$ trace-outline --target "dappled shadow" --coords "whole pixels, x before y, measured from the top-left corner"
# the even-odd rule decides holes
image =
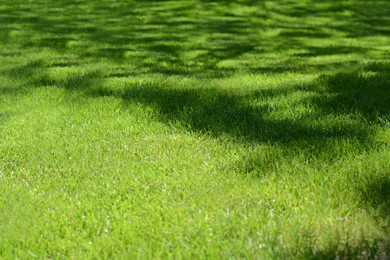
[[[363,54],[369,50],[369,49],[364,48],[360,47],[352,47],[350,46],[346,47],[340,46],[338,47],[330,46],[328,47],[308,47],[306,48],[307,52],[299,54],[297,54],[297,56],[304,57],[311,57],[327,55],[347,54],[356,53],[363,53]]]
[[[323,96],[317,97],[314,100],[318,107],[327,114],[338,113],[348,113],[346,114],[356,113],[360,114],[369,121],[376,121],[380,118],[386,118],[390,112],[390,86],[390,63],[370,63],[360,70],[346,73],[338,73],[334,75],[322,77],[318,85],[325,84],[325,91]]]
[[[125,108],[135,104],[151,107],[161,121],[168,124],[177,124],[191,132],[196,132],[212,136],[216,138],[227,137],[244,145],[259,144],[271,144],[280,148],[283,153],[303,156],[308,163],[335,163],[345,152],[342,148],[334,149],[334,144],[347,141],[355,146],[353,147],[363,153],[371,149],[374,144],[375,129],[359,118],[355,120],[340,120],[336,123],[329,124],[324,121],[327,117],[332,117],[334,113],[329,111],[329,107],[318,108],[317,112],[298,116],[277,118],[271,115],[279,108],[266,103],[262,105],[261,101],[293,95],[298,91],[313,91],[310,87],[300,85],[274,89],[257,90],[246,94],[236,94],[213,88],[201,88],[194,86],[186,88],[173,86],[168,83],[146,83],[126,84],[125,88],[118,91],[114,89],[100,88],[95,88],[86,94],[95,97],[113,97],[122,99]],[[273,166],[275,159],[256,154],[249,154],[234,166],[242,173],[260,177],[267,173]],[[315,106],[324,105],[313,98],[306,101]],[[319,94],[326,98],[329,92]]]
[[[351,3],[337,3],[332,0],[314,4],[291,2],[281,8],[280,4],[258,1],[174,1],[88,2],[79,0],[65,2],[56,1],[44,6],[40,0],[30,4],[31,8],[24,8],[20,1],[6,4],[0,17],[1,31],[1,41],[6,44],[19,44],[24,48],[49,48],[57,52],[73,54],[81,58],[89,58],[91,62],[101,59],[106,59],[123,64],[134,65],[135,73],[153,73],[202,77],[221,77],[230,76],[238,71],[250,71],[259,67],[258,58],[267,67],[271,66],[282,67],[289,63],[288,69],[297,70],[304,69],[312,64],[296,67],[283,59],[276,64],[263,55],[276,52],[286,52],[286,57],[311,57],[329,55],[357,53],[364,54],[376,47],[364,48],[343,44],[326,47],[319,47],[308,44],[305,39],[318,39],[339,37],[344,34],[351,36],[372,36],[388,34],[389,22],[384,13],[389,4],[384,1]],[[236,63],[231,67],[220,66],[222,61],[243,61],[247,55],[251,55],[251,59],[244,63]],[[316,21],[316,16],[322,18],[320,22]],[[272,31],[276,32],[270,36],[266,34]],[[238,7],[245,7],[240,12]]]
[[[24,8],[24,0],[6,2],[0,13],[0,55],[8,59],[42,51],[48,52],[43,57],[35,56],[29,64],[23,60],[0,71],[0,76],[21,82],[21,86],[9,88],[0,85],[0,97],[19,94],[40,87],[58,87],[84,97],[111,97],[123,100],[124,110],[135,104],[152,107],[159,121],[169,124],[177,124],[190,132],[203,133],[216,138],[227,137],[247,147],[259,144],[272,144],[291,154],[303,155],[308,164],[311,158],[323,162],[335,162],[343,152],[333,149],[334,143],[348,141],[363,153],[373,148],[376,128],[371,126],[379,120],[388,122],[390,109],[390,65],[386,62],[363,64],[359,58],[382,49],[385,54],[388,40],[370,45],[350,43],[351,37],[378,37],[389,35],[390,21],[386,14],[390,4],[385,1],[334,2],[326,1],[315,3],[296,1],[281,2],[244,0],[176,1],[85,1],[81,0],[61,1],[33,1],[32,8]],[[180,76],[209,79],[231,77],[239,73],[254,74],[270,74],[277,77],[286,72],[312,72],[323,75],[310,83],[269,88],[263,84],[262,88],[236,93],[219,89],[197,86],[177,87],[169,81],[169,76]],[[361,191],[362,201],[379,211],[382,216],[389,217],[389,178],[380,178],[368,181]],[[333,258],[374,256],[376,252],[382,252],[383,244],[378,243],[366,247],[363,242],[360,246],[343,249],[333,248],[317,251],[307,248],[306,258]],[[288,115],[275,115],[280,105],[269,103],[269,99],[288,98],[298,92],[309,95],[298,100],[314,108],[311,112],[299,113],[295,111]],[[123,83],[120,89],[104,87],[105,80],[158,74],[168,79],[147,83]],[[243,159],[241,170],[245,173],[256,171],[268,172],[267,160],[274,162],[275,158],[261,158],[256,154]],[[102,62],[106,62],[103,72],[83,65]],[[0,125],[12,115],[7,112],[0,112]],[[316,62],[316,57],[336,56],[325,63]],[[344,119],[326,124],[337,116]],[[361,55],[351,59],[347,57],[355,54]],[[321,45],[330,39],[332,43]]]
[[[38,0],[25,9],[19,0],[6,5],[0,17],[3,40],[6,44],[20,44],[24,49],[46,48],[74,58],[39,60],[3,71],[2,74],[12,78],[26,78],[25,86],[53,86],[96,96],[111,95],[123,99],[124,103],[135,102],[154,107],[162,121],[176,121],[193,131],[210,133],[214,136],[227,135],[247,142],[288,144],[300,140],[315,141],[318,152],[326,140],[352,138],[359,138],[364,147],[369,144],[372,131],[364,122],[357,120],[325,127],[319,121],[326,115],[360,113],[365,120],[372,121],[389,113],[389,96],[382,94],[389,91],[388,63],[370,64],[361,69],[355,60],[335,61],[323,64],[313,64],[305,60],[313,57],[335,55],[366,54],[376,47],[349,46],[345,44],[319,46],[306,43],[307,39],[322,39],[346,35],[379,35],[378,27],[387,29],[388,21],[381,11],[389,4],[382,2],[371,3],[370,9],[365,2],[358,4],[329,1],[312,5],[289,1],[287,8],[282,8],[278,3],[239,0],[233,1],[175,1],[87,2],[80,0],[73,0],[66,3],[60,2],[44,5]],[[263,89],[242,95],[231,94],[215,89],[200,89],[197,85],[187,89],[149,84],[128,86],[123,94],[99,88],[105,77],[129,77],[148,74],[181,75],[202,78],[215,78],[232,76],[238,73],[281,73],[292,72],[322,71],[324,76],[303,89],[298,86],[275,90]],[[289,95],[297,91],[309,91],[317,93],[303,101],[317,108],[317,112],[293,118],[283,117],[277,118],[270,116],[276,108],[266,104],[258,105],[253,104],[274,97]],[[103,75],[97,71],[76,72],[83,63],[93,63],[102,60],[113,62]],[[280,56],[276,62],[268,55],[286,51],[285,57]],[[350,70],[333,75],[324,73],[336,68]],[[316,15],[324,20],[316,22]],[[317,151],[310,150],[311,155]]]
[[[257,142],[280,142],[284,143],[302,139],[335,138],[349,137],[357,135],[363,138],[368,137],[368,133],[361,126],[351,127],[344,127],[336,126],[332,128],[324,130],[322,126],[315,126],[310,124],[310,118],[302,118],[298,120],[278,119],[274,119],[267,118],[268,112],[274,109],[268,105],[258,106],[252,106],[248,105],[248,101],[257,97],[269,98],[274,94],[272,90],[257,91],[252,95],[232,95],[213,89],[184,89],[180,88],[164,87],[153,85],[136,85],[128,87],[121,97],[126,102],[135,102],[154,107],[159,112],[162,120],[180,121],[185,126],[192,130],[203,132],[208,132],[216,136],[226,133],[235,137]],[[103,90],[94,92],[95,97],[99,95],[106,96],[111,94],[115,96],[115,93],[105,92]],[[286,92],[290,91],[286,88]]]
[[[371,125],[381,120],[387,123],[390,103],[388,93],[389,83],[386,63],[372,63],[354,72],[323,75],[307,85],[291,85],[283,87],[264,89],[259,89],[245,93],[237,93],[214,88],[204,88],[197,86],[177,87],[166,81],[162,82],[126,83],[126,87],[119,90],[104,88],[94,88],[86,94],[95,97],[113,97],[122,99],[125,106],[136,104],[152,107],[160,121],[168,124],[177,123],[188,130],[207,134],[217,138],[228,136],[241,143],[249,145],[255,143],[273,144],[288,152],[304,156],[308,162],[315,161],[325,163],[332,163],[338,160],[344,152],[340,147],[335,150],[334,145],[340,142],[347,141],[352,144],[361,153],[365,153],[375,146],[374,138],[376,133],[376,128]],[[267,100],[292,96],[298,92],[315,94],[308,97],[303,97],[299,103],[304,103],[315,108],[313,112],[297,116],[293,111],[290,117],[278,117],[272,116],[279,108],[270,104]],[[268,160],[275,160],[255,155],[248,155],[244,162],[237,165],[243,173],[264,172],[270,169]],[[335,122],[328,124],[327,118],[334,118]],[[292,109],[295,103],[291,103]]]
[[[320,19],[333,18],[327,21],[326,27],[345,34],[349,37],[384,36],[390,35],[390,20],[386,18],[390,7],[389,1],[368,1],[350,2],[324,1],[312,3],[301,3],[292,1],[287,8],[270,7],[270,10],[286,16],[301,18],[310,17]],[[295,37],[305,37],[309,36],[317,38],[333,37],[329,30],[324,30],[324,24],[318,23],[303,23],[299,25],[294,24],[290,24],[285,28],[289,28],[293,29],[285,35]]]
[[[385,93],[390,93],[390,83],[387,63],[372,63],[354,72],[321,76],[311,84],[267,89],[259,89],[246,94],[236,94],[213,88],[206,89],[193,86],[186,88],[178,88],[165,83],[158,84],[153,83],[127,84],[125,90],[118,93],[114,90],[101,89],[97,88],[90,95],[95,96],[113,96],[122,98],[125,103],[134,102],[153,107],[159,114],[162,121],[178,121],[190,129],[201,132],[208,132],[215,136],[227,134],[239,139],[254,142],[288,143],[300,140],[316,140],[338,138],[357,138],[368,144],[373,131],[366,125],[366,121],[376,121],[381,118],[385,120],[390,111],[390,97]],[[278,97],[291,95],[298,91],[313,92],[317,94],[301,100],[317,108],[317,112],[301,116],[297,118],[273,118],[269,115],[278,107],[273,107],[266,103],[262,105],[253,105],[254,103]],[[314,121],[332,115],[350,115],[355,114],[362,115],[355,120],[326,127]]]
[[[72,63],[65,60],[57,60],[52,62],[37,61],[2,72],[10,78],[29,78],[26,82],[30,91],[35,87],[59,87],[80,96],[96,98],[103,97],[111,97],[121,99],[125,109],[135,104],[151,107],[159,120],[164,123],[177,125],[189,131],[209,135],[216,138],[225,137],[244,145],[263,144],[274,144],[283,151],[305,157],[308,162],[334,163],[343,153],[342,149],[335,150],[331,147],[336,143],[350,141],[361,153],[370,150],[374,144],[375,129],[365,122],[369,120],[375,120],[375,116],[385,114],[388,109],[387,96],[381,92],[387,85],[383,83],[378,85],[379,89],[368,94],[363,91],[343,90],[343,83],[359,81],[360,75],[376,68],[378,75],[387,73],[384,67],[377,64],[368,64],[366,70],[347,74],[351,77],[357,77],[357,80],[350,79],[338,81],[339,74],[323,76],[305,85],[300,84],[296,85],[292,84],[275,88],[264,88],[241,92],[228,91],[216,88],[205,88],[199,85],[177,86],[170,80],[124,81],[118,89],[107,86],[105,82],[128,72],[119,70],[108,72],[78,69],[77,63],[74,69]],[[240,172],[260,175],[268,171],[275,158],[264,158],[255,154],[250,154],[233,167],[238,167]],[[290,112],[290,116],[275,116],[278,110],[285,110],[285,108],[270,104],[270,100],[289,98],[299,92],[303,94],[303,98],[289,103],[292,109],[302,102],[316,109],[309,113]],[[368,95],[375,100],[382,100],[381,106],[372,106],[370,99],[366,99],[367,104],[345,102],[343,99],[360,99]],[[326,118],[353,114],[360,111],[362,117],[334,121],[330,125]],[[340,87],[334,86],[340,82]],[[305,94],[311,93],[307,98]]]
[[[306,85],[290,85],[282,87],[258,89],[248,92],[238,93],[230,92],[215,88],[203,88],[199,86],[177,87],[166,81],[147,81],[143,83],[127,83],[118,90],[104,87],[104,80],[113,77],[122,77],[126,70],[114,72],[87,71],[71,69],[73,63],[59,60],[50,62],[36,61],[2,72],[7,76],[15,78],[29,78],[26,84],[37,87],[51,86],[63,88],[67,90],[91,97],[104,97],[108,96],[122,99],[125,106],[134,103],[152,107],[162,122],[169,123],[178,123],[187,130],[209,134],[215,137],[229,136],[242,143],[268,143],[280,145],[286,149],[296,149],[300,153],[312,158],[319,158],[325,153],[329,153],[329,149],[323,149],[332,144],[327,141],[344,140],[359,140],[357,144],[362,151],[370,149],[376,131],[365,122],[376,121],[381,118],[386,121],[389,111],[389,96],[383,94],[389,91],[387,63],[372,63],[354,72],[324,75]],[[313,112],[297,116],[293,111],[289,117],[276,117],[272,115],[280,107],[271,105],[267,100],[293,95],[298,92],[316,94],[305,97],[300,101],[316,108]],[[346,115],[356,115],[356,113],[362,116],[356,118],[337,122],[329,125],[321,121],[329,116]],[[249,158],[248,167],[256,167],[262,163]],[[334,157],[331,153],[323,160],[334,160],[340,152],[335,152]],[[292,102],[291,107],[295,106]]]

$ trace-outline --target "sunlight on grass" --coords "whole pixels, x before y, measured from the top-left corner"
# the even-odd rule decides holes
[[[0,4],[0,256],[7,258],[258,258],[262,259],[297,258],[385,258],[389,257],[390,97],[390,22],[386,12],[390,7],[387,1],[278,1],[224,0],[162,1],[26,1],[16,0]]]

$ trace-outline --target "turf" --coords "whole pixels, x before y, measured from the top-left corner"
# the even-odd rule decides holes
[[[132,1],[96,1],[2,0],[0,4],[0,255],[3,259],[29,258],[117,258],[258,258],[262,259],[299,258],[363,258],[387,259],[390,255],[390,25],[388,1],[254,1],[246,0]]]

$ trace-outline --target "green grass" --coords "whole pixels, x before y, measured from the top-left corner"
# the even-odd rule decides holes
[[[0,258],[9,259],[24,258],[111,258],[295,258],[307,259],[316,258],[388,258],[390,254],[390,28],[389,1],[252,1],[248,0],[132,1],[96,1],[2,0],[0,8]]]

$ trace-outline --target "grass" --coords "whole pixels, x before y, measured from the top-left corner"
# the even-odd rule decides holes
[[[387,14],[390,4],[386,1],[252,1],[248,0],[216,1],[89,1],[85,0],[55,1],[42,0],[28,1],[1,1],[0,11],[0,256],[5,259],[24,258],[281,258],[363,258],[389,258],[390,130],[390,22]]]

